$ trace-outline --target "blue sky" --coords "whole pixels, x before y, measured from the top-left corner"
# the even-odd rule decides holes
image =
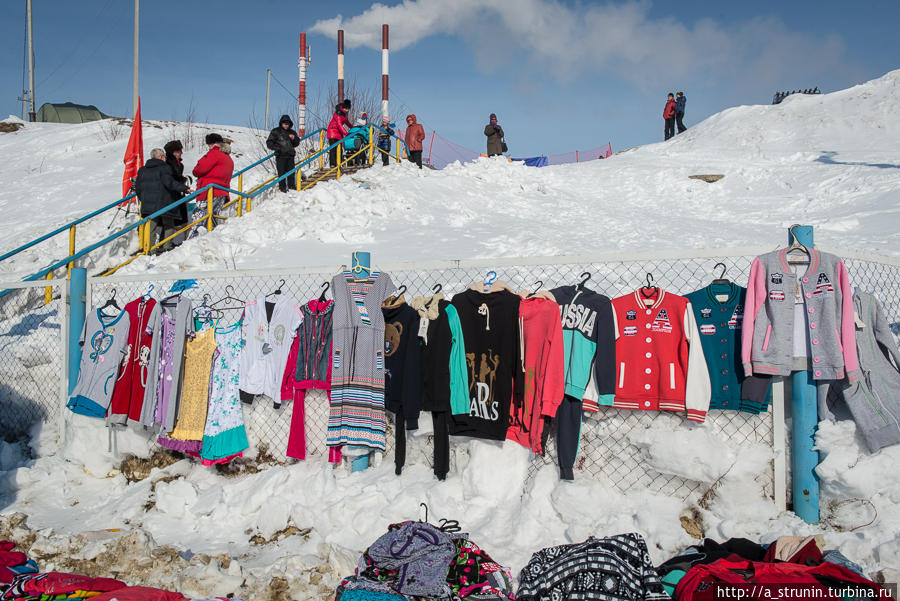
[[[740,104],[770,103],[774,91],[818,86],[823,91],[842,89],[900,67],[900,2],[889,0],[852,3],[831,1],[751,2],[564,2],[533,0],[422,0],[332,3],[289,0],[143,1],[141,8],[141,92],[144,118],[183,119],[193,97],[197,120],[248,126],[253,113],[260,124],[264,110],[266,67],[287,89],[272,80],[271,120],[296,105],[298,33],[308,31],[312,55],[308,86],[312,108],[325,113],[327,88],[334,85],[336,66],[334,32],[339,21],[347,32],[346,77],[380,98],[380,23],[391,23],[391,108],[415,112],[427,129],[474,150],[484,151],[483,128],[491,111],[497,113],[514,155],[552,154],[596,147],[611,141],[616,150],[662,139],[662,112],[666,92],[683,90],[688,98],[685,122],[689,126],[725,108]],[[37,101],[90,103],[115,116],[131,112],[132,60],[132,2],[124,0],[34,0]],[[0,113],[20,115],[25,0],[7,0],[0,26]]]

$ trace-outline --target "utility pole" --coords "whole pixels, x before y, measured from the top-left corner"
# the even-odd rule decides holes
[[[267,69],[266,97],[265,110],[265,116],[264,129],[269,129],[269,108],[270,90],[270,86],[271,70]]]
[[[34,61],[33,38],[32,11],[32,0],[27,0],[27,20],[28,42],[29,85],[29,91],[27,100],[29,107],[29,121],[33,122],[36,121],[34,81]]]
[[[138,100],[138,75],[139,37],[139,0],[134,0],[134,64],[133,69],[134,73],[133,84],[133,106],[132,113],[133,115],[137,113]]]

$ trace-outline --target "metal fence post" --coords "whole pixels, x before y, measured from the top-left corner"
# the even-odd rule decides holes
[[[79,342],[84,325],[86,314],[85,302],[86,298],[87,270],[83,268],[72,268],[71,277],[68,281],[69,293],[68,292],[69,315],[68,330],[69,334],[68,345],[68,393],[71,394],[77,381],[81,356],[81,347]]]
[[[819,521],[819,485],[815,470],[819,460],[819,453],[813,449],[818,421],[817,387],[810,371],[794,371],[792,375],[792,485],[794,512],[807,523],[815,523]],[[793,234],[789,234],[789,245],[794,241],[790,237],[795,236],[798,241],[809,248],[813,247],[814,239],[812,226],[793,227]],[[802,271],[802,265],[797,271]]]
[[[207,194],[207,231],[210,232],[213,230],[213,189],[214,188],[210,187]]]

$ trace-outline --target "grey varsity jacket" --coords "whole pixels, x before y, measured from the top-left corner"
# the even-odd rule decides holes
[[[810,249],[810,264],[799,280],[805,309],[808,317],[806,331],[811,351],[809,359],[814,380],[834,380],[846,377],[851,383],[859,379],[852,297],[847,270],[840,257]],[[797,279],[786,259],[787,248],[758,256],[753,262],[748,283],[742,341],[742,358],[745,374],[789,375],[793,369],[794,302]]]

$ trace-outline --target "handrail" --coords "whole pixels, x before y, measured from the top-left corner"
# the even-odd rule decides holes
[[[97,209],[50,232],[28,242],[12,250],[0,255],[0,262],[18,254],[23,251],[28,249],[69,229],[118,206],[137,197],[133,192],[122,198]],[[232,174],[232,179],[239,176],[269,159],[273,157],[275,153],[274,152]],[[318,134],[325,129],[320,128],[300,139],[301,142]]]
[[[176,200],[155,212],[88,246],[26,277],[23,281],[34,281],[43,278],[48,274],[59,268],[70,264],[100,247],[136,229],[179,206],[202,196],[207,196],[210,190],[217,189],[248,199],[258,196],[284,179],[299,171],[301,167],[309,164],[334,148],[345,143],[351,136],[347,135],[333,144],[310,155],[289,171],[263,185],[245,192],[214,184],[209,184],[180,199]],[[338,169],[351,159],[375,146],[374,135],[370,135],[369,142],[353,154],[347,157],[336,167],[331,170]],[[81,218],[60,229],[61,231],[103,212],[110,207],[105,207]],[[301,141],[319,133],[321,129],[303,137]],[[7,295],[12,289],[0,291],[0,297]],[[113,206],[134,196],[132,195],[116,202]],[[267,159],[262,159],[253,165],[257,165]],[[234,175],[241,175],[242,171]]]
[[[39,243],[89,219],[94,217],[131,199],[136,197],[136,193],[131,193],[123,198],[98,209],[67,224],[62,226],[51,232],[33,240],[19,247],[0,256],[0,262],[19,253]]]
[[[392,134],[383,128],[373,123],[372,126],[377,129],[389,135],[394,138],[403,143],[406,148],[408,155],[409,153],[409,148],[405,140],[401,138],[395,134]]]
[[[271,158],[275,156],[274,151],[266,156],[252,164],[236,172],[232,175],[232,179],[237,176],[242,174],[247,171],[253,168]],[[319,134],[319,132],[324,131],[326,128],[319,128],[313,132],[304,136],[298,140],[298,143]]]

